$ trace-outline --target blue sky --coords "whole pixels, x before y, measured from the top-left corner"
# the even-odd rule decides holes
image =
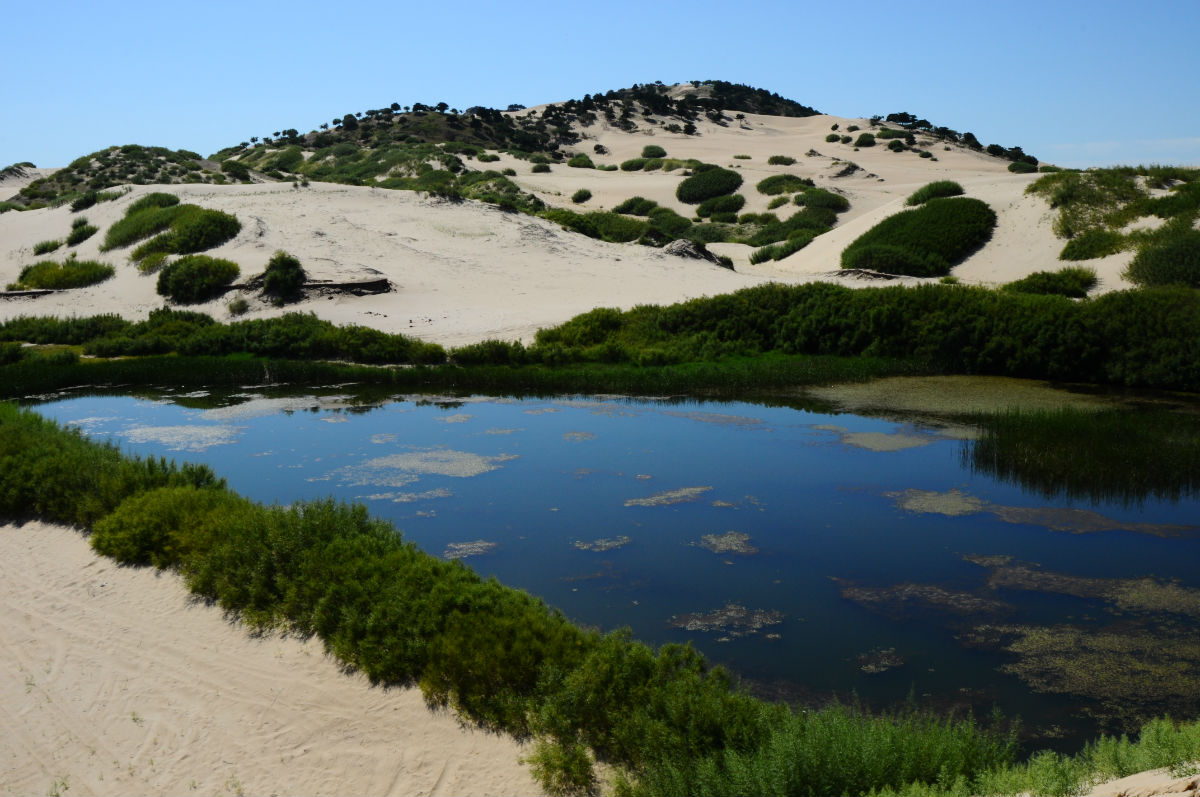
[[[55,167],[108,145],[134,143],[190,149],[206,156],[225,146],[290,127],[306,131],[343,114],[398,103],[502,106],[559,101],[638,83],[720,79],[762,87],[825,112],[849,117],[908,111],[940,124],[1068,166],[1155,163],[1200,165],[1200,2],[1181,0],[974,3],[857,0],[810,2],[517,2],[225,2],[188,3],[41,0],[7,4],[0,57],[0,167],[22,160]]]

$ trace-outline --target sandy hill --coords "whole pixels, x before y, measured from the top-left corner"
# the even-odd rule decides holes
[[[884,145],[860,149],[826,139],[835,124],[840,133],[855,125],[870,131],[870,121],[830,116],[785,117],[730,113],[726,122],[697,117],[697,135],[667,132],[662,124],[643,124],[630,133],[602,119],[577,131],[583,137],[568,150],[589,155],[598,167],[637,157],[648,143],[662,146],[672,158],[693,158],[737,170],[744,178],[745,212],[766,212],[770,198],[754,190],[759,179],[785,173],[811,178],[818,186],[845,196],[852,203],[833,229],[788,258],[751,266],[752,246],[724,243],[710,245],[714,252],[732,258],[734,270],[633,244],[610,244],[569,231],[552,222],[473,201],[453,202],[416,192],[324,183],[178,184],[168,188],[187,202],[236,214],[243,226],[237,238],[207,253],[239,263],[244,278],[261,272],[273,252],[283,249],[299,257],[312,279],[339,282],[387,278],[395,290],[381,295],[351,296],[316,293],[286,310],[302,310],[336,322],[361,324],[454,345],[492,338],[530,340],[536,330],[598,306],[630,307],[727,292],[768,281],[855,280],[839,273],[839,254],[853,239],[887,216],[902,210],[908,194],[934,180],[955,180],[998,213],[993,240],[953,271],[964,284],[1002,284],[1034,271],[1059,269],[1062,241],[1051,232],[1052,211],[1043,199],[1023,193],[1036,176],[1009,173],[1006,160],[918,135],[918,144],[934,156],[889,151]],[[79,214],[102,231],[73,249],[81,259],[97,259],[117,266],[117,276],[97,286],[35,297],[0,299],[0,319],[23,315],[80,315],[111,311],[137,320],[163,304],[152,275],[143,275],[126,260],[128,250],[98,251],[104,232],[140,196],[163,186],[133,186],[127,195],[74,214],[66,206],[0,214],[0,283],[15,282],[22,267],[41,259],[31,251],[39,241],[64,238]],[[532,173],[530,162],[504,153],[488,164],[464,156],[467,169],[514,169],[516,185],[551,205],[580,211],[610,209],[631,196],[644,196],[691,218],[695,209],[674,198],[684,170],[650,172],[573,168],[556,162],[548,173]],[[1086,263],[1098,271],[1100,292],[1128,287],[1119,276],[1132,255],[1125,253]],[[196,308],[226,321],[234,293]],[[247,292],[250,318],[284,313]],[[768,165],[772,154],[794,157],[793,165]],[[582,187],[593,197],[579,206],[570,199]],[[46,258],[63,258],[64,247]]]

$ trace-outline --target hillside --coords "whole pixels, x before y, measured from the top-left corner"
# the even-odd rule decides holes
[[[363,297],[311,287],[298,304],[278,307],[247,288],[194,307],[225,321],[231,299],[246,299],[245,317],[273,316],[297,308],[340,323],[357,323],[455,345],[491,338],[530,340],[536,330],[598,306],[628,307],[722,293],[767,281],[879,284],[875,275],[840,271],[842,251],[879,222],[906,209],[908,196],[933,181],[952,181],[993,210],[997,220],[989,239],[953,267],[952,276],[966,284],[998,285],[1063,266],[1056,212],[1044,196],[1025,192],[1040,175],[1014,172],[1013,165],[1034,160],[1015,147],[989,146],[907,114],[861,119],[830,116],[763,91],[711,81],[698,87],[648,85],[559,104],[501,112],[422,105],[345,115],[331,130],[278,132],[275,139],[226,149],[207,160],[156,148],[122,147],[83,157],[45,182],[22,178],[25,200],[75,184],[74,203],[0,214],[0,280],[15,284],[23,268],[41,259],[70,256],[112,264],[116,275],[92,287],[0,300],[0,317],[116,312],[139,320],[164,303],[153,276],[128,261],[129,247],[101,252],[102,234],[38,257],[34,245],[65,238],[80,215],[102,232],[121,219],[129,205],[166,181],[184,202],[236,215],[242,226],[235,238],[205,253],[239,265],[239,284],[262,271],[277,249],[298,257],[312,282],[346,283],[387,279],[392,291]],[[707,168],[737,182],[735,211],[713,210],[679,198],[680,184]],[[1098,273],[1097,293],[1131,287],[1121,276],[1133,256],[1132,247],[1082,263]],[[678,236],[704,242],[731,267],[671,255],[659,247]],[[1169,183],[1138,189],[1144,197],[1167,196]],[[1129,218],[1130,226],[1156,227],[1159,218]],[[639,211],[621,205],[636,196],[650,201]]]

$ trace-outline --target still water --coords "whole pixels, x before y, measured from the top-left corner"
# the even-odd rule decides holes
[[[1082,737],[1163,710],[1200,714],[1200,528],[1200,501],[1191,490],[1177,500],[1122,501],[1050,499],[969,466],[973,428],[893,411],[885,417],[757,404],[588,397],[537,399],[399,397],[367,400],[345,388],[292,396],[260,393],[69,397],[40,405],[37,411],[133,453],[208,463],[241,494],[267,503],[326,497],[363,503],[432,555],[463,558],[477,571],[540,596],[579,623],[607,630],[626,626],[647,643],[689,642],[766,696],[813,702],[856,697],[878,707],[912,697],[936,707],[1020,715],[1039,743],[1069,747]],[[1160,683],[1163,672],[1185,675],[1163,692],[1150,695],[1139,678]],[[1141,650],[1162,639],[1169,652]]]

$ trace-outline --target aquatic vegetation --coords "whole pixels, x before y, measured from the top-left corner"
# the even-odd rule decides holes
[[[624,535],[620,535],[614,538],[602,538],[590,541],[575,540],[572,544],[576,549],[591,552],[605,552],[623,547],[629,544],[633,540],[628,536]]]
[[[930,612],[939,612],[961,617],[1000,616],[1010,614],[1013,610],[1012,605],[992,598],[984,597],[975,593],[950,590],[938,585],[930,584],[906,583],[885,587],[868,587],[847,583],[836,578],[842,597],[867,609],[887,616],[899,619]]]
[[[765,627],[782,624],[784,616],[781,612],[773,610],[751,609],[741,605],[731,603],[720,609],[708,612],[689,613],[672,617],[669,621],[670,626],[693,632],[711,632],[720,633],[729,638],[736,638],[757,634]]]
[[[662,506],[693,501],[697,499],[704,493],[713,490],[712,486],[696,486],[694,487],[686,487],[658,493],[652,496],[644,498],[635,498],[626,500],[624,505],[628,507],[636,506],[647,507]]]
[[[482,555],[491,552],[497,547],[497,543],[483,540],[475,540],[477,541],[449,543],[446,548],[443,554],[443,558],[448,559],[461,559],[469,557]]]
[[[729,531],[722,534],[709,534],[703,535],[699,543],[692,543],[716,553],[731,553],[747,555],[758,553],[758,549],[750,543],[751,535],[744,532]]]

